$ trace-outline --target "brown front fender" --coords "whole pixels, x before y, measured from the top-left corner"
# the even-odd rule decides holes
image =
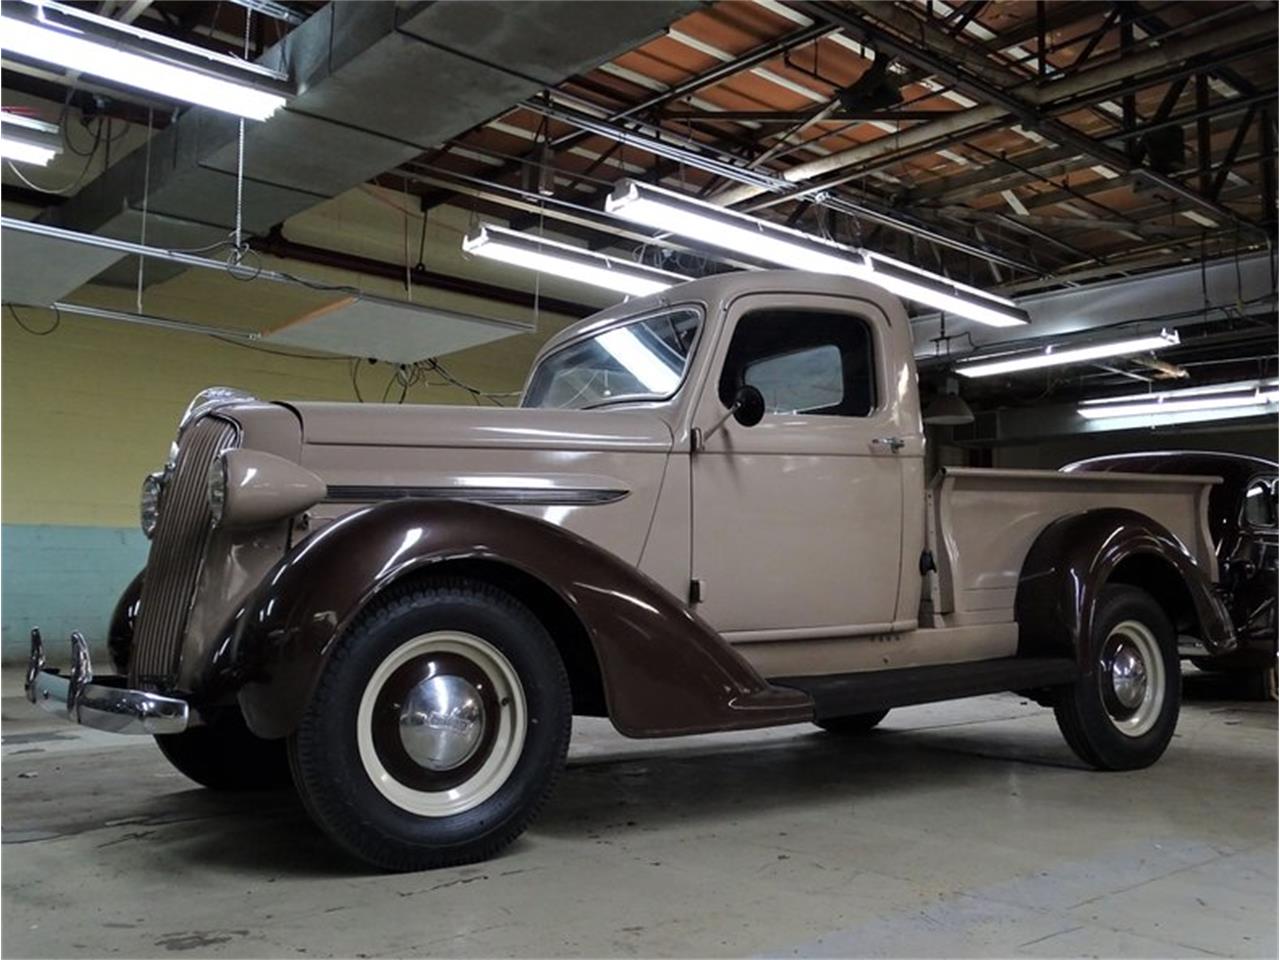
[[[565,530],[525,515],[476,503],[406,499],[383,503],[350,513],[298,545],[273,568],[227,628],[206,674],[210,698],[235,687],[248,724],[259,736],[287,736],[298,723],[334,644],[355,615],[389,585],[409,576],[445,569],[453,561],[483,561],[506,565],[540,581],[563,601],[582,625],[598,660],[609,718],[621,733],[639,738],[775,725],[812,719],[812,704],[807,695],[769,685],[712,629],[656,583],[614,555]]]
[[[1178,631],[1198,636],[1211,652],[1229,651],[1235,642],[1229,616],[1206,576],[1175,536],[1149,516],[1128,509],[1104,508],[1061,517],[1042,531],[1026,557],[1017,588],[1015,613],[1019,628],[1019,655],[1034,657],[1076,656],[1083,673],[1092,673],[1094,658],[1090,643],[1093,613],[1101,589],[1109,583],[1123,583],[1143,588],[1163,606]]]

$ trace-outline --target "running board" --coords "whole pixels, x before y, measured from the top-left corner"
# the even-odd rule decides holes
[[[815,718],[820,720],[910,705],[1010,691],[1073,683],[1080,676],[1077,664],[1069,658],[1004,658],[972,662],[831,675],[770,678],[770,684],[802,690],[814,700]]]

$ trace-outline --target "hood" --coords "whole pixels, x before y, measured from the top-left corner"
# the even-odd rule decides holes
[[[672,432],[664,419],[648,409],[627,409],[587,411],[433,405],[408,405],[333,403],[297,403],[288,405],[300,418],[305,446],[421,447],[587,451],[669,452],[673,444]]]
[[[326,482],[328,497],[313,513],[321,524],[358,505],[399,498],[474,500],[509,507],[571,530],[632,563],[638,563],[673,445],[672,431],[658,412],[643,408],[585,411],[487,407],[329,403],[300,403],[290,406],[301,424],[302,440],[299,462]]]

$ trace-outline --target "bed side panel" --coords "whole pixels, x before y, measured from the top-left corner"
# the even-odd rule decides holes
[[[1113,473],[1067,474],[1051,471],[944,468],[934,480],[932,492],[933,521],[937,537],[937,611],[952,625],[1006,622],[1012,618],[1019,576],[1027,553],[1040,532],[1061,516],[1103,508],[1129,509],[1154,519],[1174,535],[1211,581],[1217,582],[1217,564],[1207,525],[1207,496],[1216,478]]]

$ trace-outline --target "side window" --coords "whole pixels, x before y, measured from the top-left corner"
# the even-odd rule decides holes
[[[1275,478],[1258,478],[1251,482],[1246,490],[1242,511],[1242,519],[1245,525],[1257,528],[1272,529],[1277,528],[1277,482]]]
[[[774,309],[751,312],[739,320],[728,350],[717,390],[722,403],[729,406],[741,385],[752,385],[761,390],[769,413],[866,417],[876,406],[874,342],[870,326],[864,319],[852,314],[805,310]]]

